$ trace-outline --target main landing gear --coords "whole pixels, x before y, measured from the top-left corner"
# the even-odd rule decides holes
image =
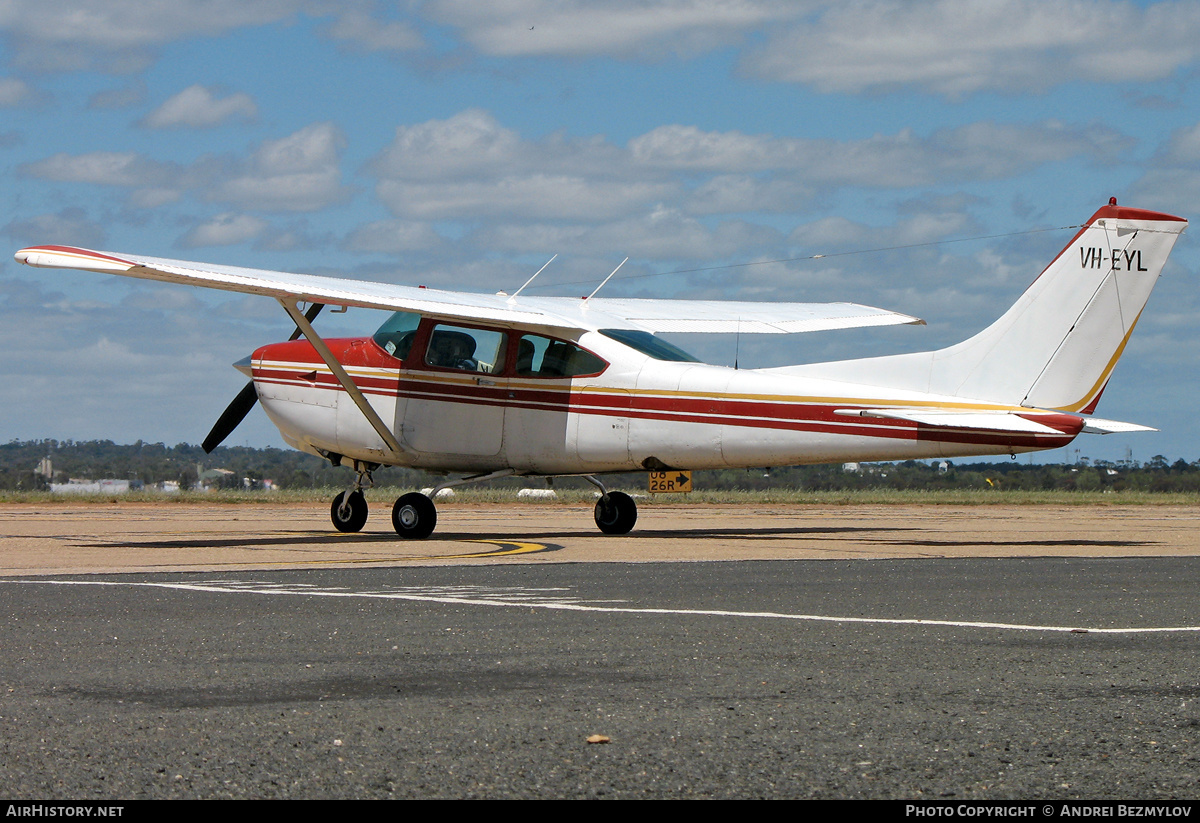
[[[594,508],[594,518],[597,526],[606,534],[625,534],[631,531],[637,520],[637,509],[634,500],[627,494],[617,491],[610,491],[594,476],[586,476],[587,480],[600,489],[601,495]]]
[[[431,535],[437,524],[437,512],[432,498],[443,489],[474,482],[480,482],[514,474],[511,469],[483,475],[476,475],[445,482],[434,488],[429,495],[418,492],[406,493],[395,501],[392,510],[392,525],[399,536],[406,539],[424,539]],[[331,503],[331,521],[339,532],[361,532],[368,516],[368,507],[363,489],[373,487],[372,471],[379,466],[373,464],[355,463],[358,476],[353,488],[336,496]],[[611,535],[625,534],[632,530],[637,520],[637,509],[632,497],[622,492],[608,490],[596,477],[586,476],[587,480],[600,489],[601,495],[595,506],[594,519],[601,531]]]
[[[428,537],[434,530],[437,520],[436,508],[431,498],[417,491],[403,495],[396,500],[392,510],[392,524],[398,535],[407,539],[422,539]]]

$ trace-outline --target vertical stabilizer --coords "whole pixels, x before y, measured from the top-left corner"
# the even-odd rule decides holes
[[[990,326],[962,343],[936,351],[790,368],[788,372],[1014,405],[1090,412],[1124,348],[1174,244],[1188,223],[1181,218],[1149,211],[1118,207],[1114,201],[1097,211],[1055,259],[1005,314]]]

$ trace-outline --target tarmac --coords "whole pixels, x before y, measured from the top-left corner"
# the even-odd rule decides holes
[[[1200,575],[1200,506],[644,506],[634,533],[610,538],[594,528],[590,506],[442,504],[435,536],[422,542],[397,539],[381,505],[359,535],[334,532],[326,506],[113,503],[9,506],[0,507],[0,790],[9,801],[87,800],[116,806],[131,799],[524,798],[867,798],[924,803],[1063,801],[1048,816],[1104,800],[1143,803],[1165,815],[1200,786],[1200,626],[1195,581]]]
[[[401,541],[391,529],[388,506],[375,505],[363,533],[342,534],[332,530],[327,505],[153,504],[116,502],[105,504],[12,504],[0,506],[0,575],[68,574],[331,567],[346,565],[447,565],[493,563],[612,562],[997,557],[1175,557],[1200,555],[1200,506],[1169,505],[1090,506],[1010,505],[764,505],[748,506],[642,505],[635,531],[623,536],[604,536],[593,524],[591,506],[550,503],[439,504],[439,524],[431,539]]]

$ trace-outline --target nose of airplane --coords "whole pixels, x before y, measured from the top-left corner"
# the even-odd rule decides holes
[[[252,356],[248,355],[232,364],[234,368],[241,372],[248,377],[253,377],[252,370]]]

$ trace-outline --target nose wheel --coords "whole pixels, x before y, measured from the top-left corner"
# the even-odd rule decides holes
[[[423,539],[428,537],[436,527],[437,515],[435,505],[429,497],[418,492],[413,492],[404,495],[397,499],[392,509],[392,523],[398,535],[406,539]]]
[[[347,491],[333,498],[331,509],[331,519],[334,526],[339,532],[356,532],[361,531],[368,517],[368,506],[362,491]]]

